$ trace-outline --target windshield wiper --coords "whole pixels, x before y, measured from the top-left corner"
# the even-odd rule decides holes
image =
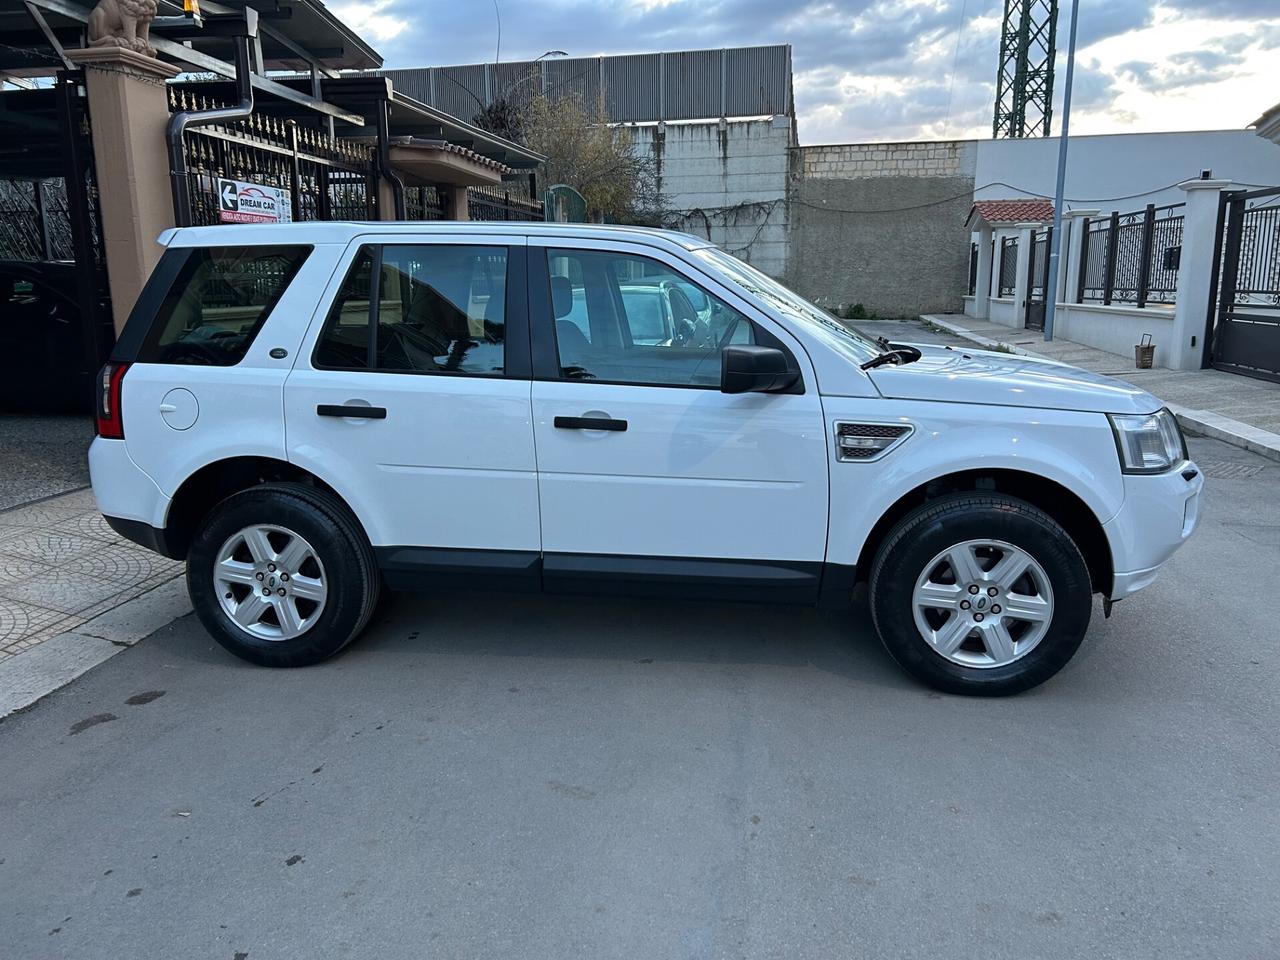
[[[866,370],[892,363],[896,365],[910,363],[920,359],[922,355],[920,351],[914,347],[903,345],[892,345],[886,341],[880,345],[884,351],[873,358],[861,364],[860,369]]]

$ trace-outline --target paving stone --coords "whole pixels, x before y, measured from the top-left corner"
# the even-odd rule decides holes
[[[149,588],[174,576],[182,570],[183,564],[150,551],[123,543],[117,538],[115,543],[104,544],[92,552],[67,561],[62,569],[107,581],[129,585],[139,584]]]
[[[102,602],[119,596],[122,591],[121,583],[97,578],[63,568],[55,568],[20,581],[0,585],[0,597],[71,615],[92,616]]]
[[[0,597],[0,649],[7,650],[22,641],[51,636],[63,629],[70,629],[69,625],[77,625],[83,620],[63,612],[5,597]]]
[[[101,549],[103,545],[100,541],[69,533],[64,533],[48,528],[32,530],[21,536],[10,538],[3,541],[3,553],[38,559],[55,566]]]

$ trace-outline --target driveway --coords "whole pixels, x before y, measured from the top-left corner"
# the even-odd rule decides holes
[[[462,595],[395,597],[366,638],[334,662],[297,672],[254,669],[221,652],[191,617],[176,622],[0,727],[0,956],[19,958],[246,958],[788,958],[1271,958],[1280,954],[1280,658],[1275,629],[1280,617],[1280,466],[1210,440],[1191,443],[1209,477],[1203,529],[1153,589],[1096,620],[1081,653],[1054,681],[1024,696],[992,702],[943,696],[913,684],[895,669],[872,636],[865,607],[843,614],[742,606]]]

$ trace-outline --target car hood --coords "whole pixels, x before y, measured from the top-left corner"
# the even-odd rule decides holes
[[[1163,404],[1152,394],[1121,380],[1044,359],[997,352],[940,347],[935,345],[911,344],[922,353],[919,360],[898,366],[885,365],[868,371],[877,391],[888,398],[926,400],[1111,413],[1151,413]]]

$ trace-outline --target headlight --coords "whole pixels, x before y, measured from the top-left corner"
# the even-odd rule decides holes
[[[1109,415],[1123,471],[1124,473],[1147,474],[1164,472],[1187,458],[1185,441],[1175,417],[1167,408],[1148,415]]]

